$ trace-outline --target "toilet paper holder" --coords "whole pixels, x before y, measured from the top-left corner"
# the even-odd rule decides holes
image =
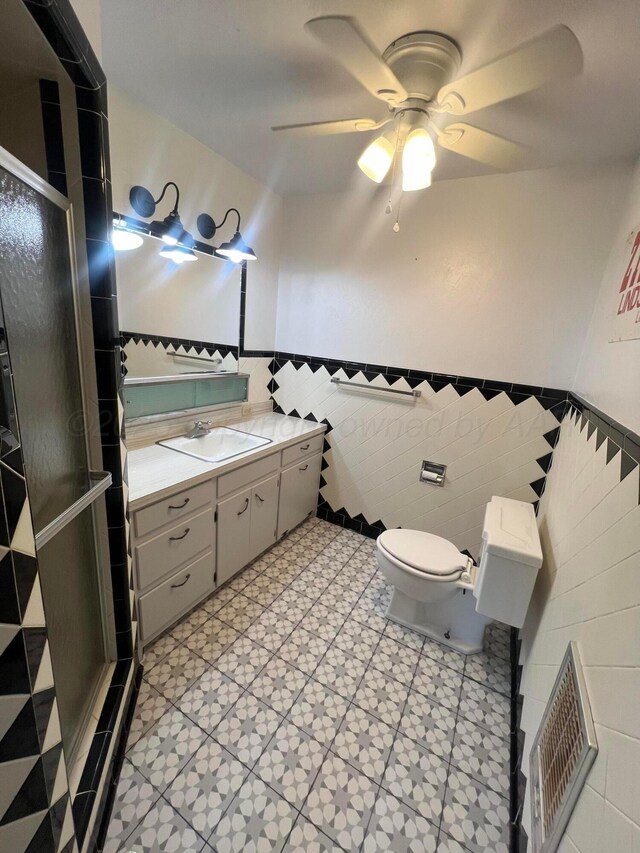
[[[424,460],[422,464],[419,480],[428,484],[442,487],[444,485],[447,467],[446,465],[431,462]]]

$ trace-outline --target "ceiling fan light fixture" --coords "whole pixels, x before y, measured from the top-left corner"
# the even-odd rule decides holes
[[[391,166],[395,151],[392,143],[384,134],[369,144],[360,157],[357,162],[359,167],[364,174],[373,181],[380,184],[384,179]]]
[[[431,174],[436,163],[435,150],[432,138],[426,129],[419,127],[411,131],[407,137],[402,154],[402,168],[403,174],[402,187],[403,191],[413,191],[426,188],[431,185],[432,178]]]

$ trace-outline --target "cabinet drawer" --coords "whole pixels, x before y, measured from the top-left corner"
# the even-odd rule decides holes
[[[297,460],[321,451],[323,447],[324,435],[322,434],[300,442],[287,448],[282,451],[282,466],[285,467],[297,461]]]
[[[141,537],[171,522],[175,522],[181,518],[212,502],[215,496],[215,481],[210,481],[183,491],[150,506],[135,512],[135,532],[137,537]]]
[[[275,453],[268,456],[243,466],[227,474],[221,475],[218,479],[218,496],[221,497],[239,489],[249,484],[264,478],[269,474],[279,469],[279,454]]]
[[[214,539],[214,517],[212,509],[208,509],[198,515],[192,517],[136,547],[136,564],[138,589],[143,590],[153,584],[174,569],[187,562],[206,549],[212,548]]]
[[[209,552],[167,580],[155,589],[139,597],[139,610],[142,637],[145,644],[157,634],[174,622],[178,617],[214,589],[214,559],[213,552]]]

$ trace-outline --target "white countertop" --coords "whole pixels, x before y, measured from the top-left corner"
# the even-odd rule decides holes
[[[156,444],[129,452],[128,457],[129,487],[129,504],[132,511],[172,491],[175,486],[190,486],[235,469],[257,459],[267,456],[301,440],[324,432],[327,426],[311,421],[272,413],[224,425],[239,429],[271,440],[269,444],[217,463],[205,462]]]

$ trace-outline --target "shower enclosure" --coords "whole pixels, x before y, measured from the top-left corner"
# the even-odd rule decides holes
[[[72,212],[69,201],[5,150],[0,148],[0,300],[5,345],[0,355],[4,422],[14,425],[16,443],[21,443],[24,464],[22,494],[4,494],[10,534],[26,553],[33,547],[37,559],[63,743],[69,768],[77,755],[111,659],[115,658],[113,618],[109,613],[108,553],[104,546],[104,493],[111,482],[111,475],[99,471],[88,437],[90,428],[97,423],[97,403],[89,401],[81,341],[91,335],[89,325],[82,322],[82,299],[77,289]],[[6,383],[13,381],[14,411],[9,411],[11,398]]]

